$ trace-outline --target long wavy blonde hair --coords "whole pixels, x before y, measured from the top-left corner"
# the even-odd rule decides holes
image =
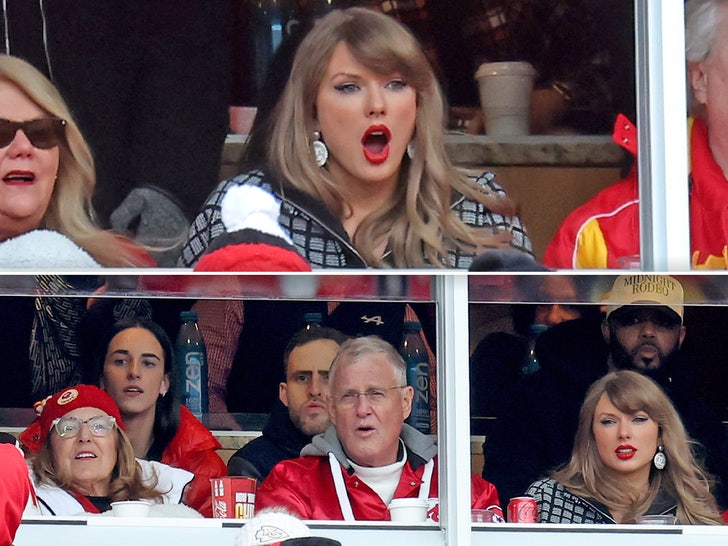
[[[510,199],[480,188],[452,165],[445,151],[443,135],[446,105],[435,74],[416,38],[391,17],[365,8],[351,8],[344,10],[334,10],[317,21],[297,50],[289,80],[273,114],[274,123],[268,154],[268,162],[284,189],[289,185],[322,201],[337,218],[345,218],[352,211],[339,186],[327,170],[316,166],[311,149],[316,114],[315,107],[317,90],[337,44],[344,42],[354,57],[366,67],[381,75],[399,72],[416,91],[417,101],[413,159],[404,159],[396,192],[388,205],[364,219],[353,236],[354,245],[370,265],[384,266],[374,251],[377,242],[387,238],[395,267],[448,266],[447,249],[457,247],[474,252],[483,247],[508,247],[508,238],[466,226],[450,209],[453,198],[459,194],[481,203],[491,210],[506,215],[516,215],[516,207]]]
[[[109,478],[109,497],[112,501],[146,499],[160,499],[163,492],[156,491],[157,481],[156,476],[149,482],[145,482],[142,475],[142,470],[135,458],[132,445],[124,431],[118,425],[115,429],[116,441],[117,461]],[[58,471],[51,444],[51,433],[38,451],[40,452],[31,459],[32,467],[38,482],[57,486],[67,491],[72,491],[76,489],[71,476],[61,475]]]
[[[101,265],[115,267],[142,265],[140,251],[135,252],[132,242],[96,227],[91,200],[96,182],[94,164],[92,154],[66,104],[55,86],[40,72],[27,62],[9,55],[0,55],[0,78],[12,84],[49,115],[66,120],[65,133],[65,142],[59,145],[59,167],[54,190],[40,227],[56,231],[65,235],[85,250]]]
[[[630,370],[623,370],[607,374],[591,386],[583,403],[571,458],[565,467],[550,476],[578,496],[594,499],[610,508],[621,511],[625,514],[623,522],[634,522],[636,517],[645,513],[661,491],[676,501],[678,522],[684,524],[722,524],[717,505],[710,489],[712,481],[695,459],[691,447],[691,441],[677,412],[668,397],[656,383],[646,376]],[[635,490],[626,490],[623,482],[616,480],[614,474],[600,458],[593,431],[593,421],[598,401],[605,394],[619,411],[630,414],[643,411],[658,424],[667,464],[663,471],[651,468],[648,493],[644,495]]]

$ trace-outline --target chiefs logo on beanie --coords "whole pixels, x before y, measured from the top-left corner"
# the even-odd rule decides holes
[[[77,408],[90,407],[96,408],[115,418],[118,426],[123,430],[124,428],[120,412],[114,400],[104,391],[96,386],[80,384],[63,390],[50,396],[34,405],[38,418],[18,436],[21,442],[31,453],[38,453],[45,442],[55,419],[60,418]]]

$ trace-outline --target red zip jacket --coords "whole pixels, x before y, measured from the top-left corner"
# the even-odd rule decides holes
[[[577,268],[619,268],[618,257],[639,254],[639,216],[637,171],[633,168],[627,177],[602,191],[567,216],[548,246],[544,256],[544,265],[550,268],[564,269]],[[709,146],[707,125],[703,119],[694,119],[690,129],[690,144],[691,170],[689,187],[690,215],[691,267],[695,269],[728,269],[728,182],[713,157]],[[613,139],[636,155],[636,128],[620,114],[615,125]]]
[[[639,213],[637,170],[633,167],[627,177],[601,191],[584,204],[573,211],[568,215],[547,247],[543,262],[546,267],[557,269],[570,269],[579,268],[592,269],[619,268],[618,258],[624,256],[639,255],[640,251],[639,244]],[[636,156],[637,150],[637,139],[636,128],[626,117],[619,115],[614,125],[613,140]]]
[[[703,119],[695,119],[692,126],[691,137],[690,215],[691,233],[691,264],[693,269],[728,269],[727,251],[728,239],[728,183],[721,169],[715,161],[709,146],[707,125]]]
[[[200,512],[206,517],[212,517],[212,500],[210,478],[228,475],[226,465],[216,451],[222,447],[218,440],[211,433],[184,405],[180,407],[180,424],[177,432],[163,452],[161,462],[169,465],[187,470],[195,474],[195,477],[185,490],[182,502]]]
[[[11,545],[21,521],[23,512],[32,493],[32,488],[28,471],[28,467],[20,450],[11,444],[3,443],[0,446],[0,498],[0,512],[2,519],[0,523],[0,545]]]
[[[275,466],[256,492],[256,511],[273,506],[282,506],[306,520],[344,520],[336,494],[329,459],[324,456],[305,456],[284,461]],[[344,482],[351,505],[355,520],[390,521],[389,510],[380,497],[355,474],[349,474],[342,468]],[[501,514],[499,498],[495,486],[479,477],[471,474],[471,508],[491,508]],[[393,498],[417,497],[425,466],[421,464],[415,471],[407,460]],[[437,457],[435,457],[429,497],[438,499],[438,482]],[[437,520],[439,516],[439,505],[430,518]]]

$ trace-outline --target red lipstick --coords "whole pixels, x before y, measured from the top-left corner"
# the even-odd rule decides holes
[[[361,140],[365,157],[371,163],[377,165],[385,162],[388,158],[390,150],[389,142],[391,139],[391,133],[387,126],[383,125],[376,125],[368,128]]]
[[[616,456],[621,460],[628,460],[632,458],[637,452],[636,448],[630,445],[620,445],[615,451]]]

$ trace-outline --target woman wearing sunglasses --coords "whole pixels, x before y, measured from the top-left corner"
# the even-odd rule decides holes
[[[45,268],[54,267],[149,266],[154,264],[147,254],[129,240],[100,229],[95,225],[91,199],[96,182],[93,159],[89,148],[58,91],[48,79],[28,63],[12,56],[0,55],[0,194],[0,252],[2,267]]]
[[[19,436],[26,448],[34,454],[31,459],[37,497],[41,514],[62,516],[83,513],[100,513],[110,509],[111,502],[127,500],[145,500],[152,504],[177,504],[181,502],[183,490],[193,477],[192,473],[162,464],[135,459],[132,446],[126,434],[119,410],[111,397],[99,388],[89,385],[77,385],[54,394],[38,405],[39,418]],[[175,515],[199,515],[190,510],[175,511]]]

